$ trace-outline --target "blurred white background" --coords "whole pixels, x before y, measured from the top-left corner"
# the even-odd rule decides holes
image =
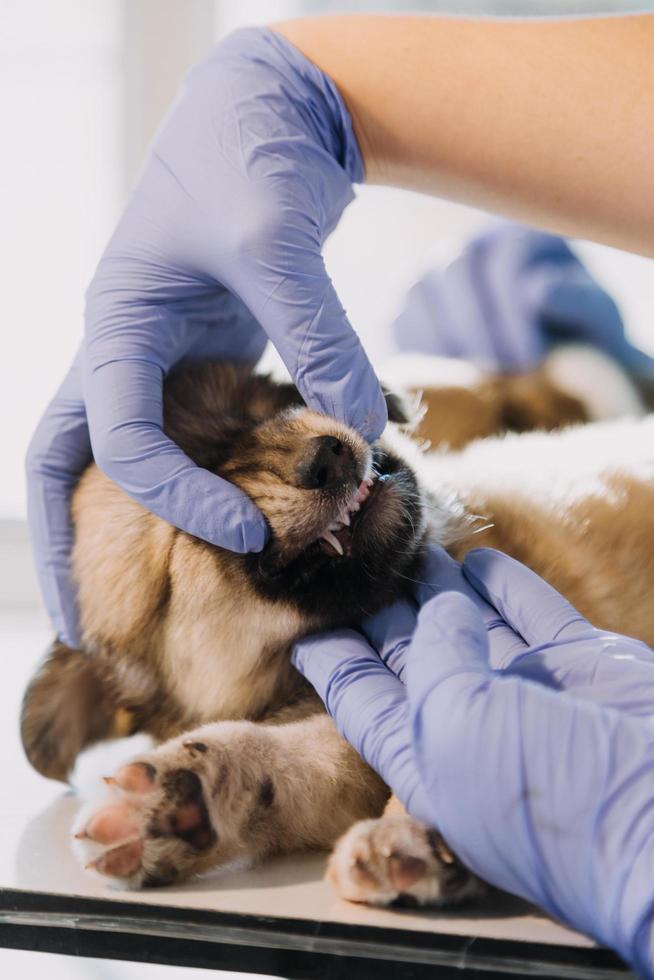
[[[372,2],[332,3],[321,0],[2,0],[0,7],[0,121],[4,136],[0,164],[0,265],[3,288],[3,356],[0,360],[0,416],[2,428],[2,477],[0,484],[0,619],[20,615],[20,623],[33,623],[38,642],[47,632],[41,614],[26,541],[23,459],[28,440],[39,416],[66,369],[81,336],[84,292],[141,164],[147,146],[185,71],[219,38],[238,26],[330,10],[447,10],[462,13],[564,13],[654,9],[654,2],[625,4],[619,0],[468,0],[414,3]],[[432,262],[444,262],[489,219],[487,215],[449,203],[390,189],[362,188],[326,247],[326,261],[342,300],[374,361],[381,361],[390,351],[389,328],[407,289]],[[633,339],[654,353],[654,279],[652,261],[599,246],[578,243],[583,258],[618,301]],[[4,975],[47,969],[51,977],[140,977],[152,970],[94,961],[36,960],[28,954],[0,952],[0,972]],[[152,968],[172,979],[182,972]],[[1,628],[2,646],[11,632]]]

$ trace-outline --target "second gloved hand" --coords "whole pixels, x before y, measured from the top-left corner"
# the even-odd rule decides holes
[[[569,343],[593,346],[615,360],[627,373],[650,385],[654,376],[654,359],[629,342],[619,309],[610,295],[605,291],[562,237],[508,222],[500,222],[468,241],[461,253],[443,269],[432,269],[419,279],[407,294],[405,306],[393,325],[393,333],[399,349],[465,359],[492,373],[533,371],[553,347]]]
[[[426,601],[416,618],[412,639],[407,643],[406,631],[411,625],[410,606],[380,630],[378,616],[365,626],[385,660],[359,635],[349,630],[301,642],[294,662],[322,696],[340,731],[380,773],[414,816],[437,828],[468,868],[492,884],[537,903],[556,917],[617,950],[646,976],[654,976],[650,946],[654,885],[654,653],[641,642],[595,629],[570,604],[527,568],[497,552],[481,550],[468,555],[462,569],[476,597],[463,596],[457,567],[444,558],[439,575],[460,591],[448,591]],[[503,663],[502,671],[490,668],[489,638],[493,645],[493,661]],[[420,590],[434,586],[428,574]]]

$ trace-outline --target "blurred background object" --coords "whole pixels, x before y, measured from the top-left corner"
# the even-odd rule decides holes
[[[535,370],[551,350],[561,345],[586,344],[602,352],[639,381],[654,383],[654,359],[628,341],[619,307],[562,237],[507,221],[493,221],[487,228],[467,241],[461,251],[445,266],[428,269],[408,291],[402,308],[392,327],[396,349],[467,360],[487,372],[515,374]]]

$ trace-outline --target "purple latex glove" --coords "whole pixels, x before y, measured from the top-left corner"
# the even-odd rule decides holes
[[[72,535],[69,513],[70,495],[78,477],[91,458],[133,498],[176,526],[220,546],[241,552],[261,550],[268,534],[262,514],[240,490],[193,464],[162,432],[162,382],[172,367],[183,361],[225,358],[255,363],[269,338],[274,343],[308,406],[347,422],[371,441],[383,431],[387,411],[378,380],[328,278],[321,254],[322,244],[353,196],[352,183],[363,180],[363,166],[347,109],[333,83],[282,37],[264,28],[239,31],[217,46],[209,57],[191,72],[155,140],[142,175],[103,256],[87,294],[85,342],[34,435],[27,458],[29,517],[36,562],[47,609],[59,635],[69,643],[77,642],[76,607],[68,569]]]
[[[463,566],[466,585],[457,567],[432,551],[429,560],[437,575],[427,571],[420,598],[449,581],[456,589],[427,600],[418,612],[402,604],[400,619],[385,611],[366,623],[366,633],[380,650],[382,658],[358,632],[344,631],[303,641],[296,650],[295,662],[323,698],[340,731],[380,773],[413,815],[437,828],[468,868],[492,884],[539,904],[552,915],[620,952],[643,976],[654,977],[651,937],[654,885],[654,653],[640,641],[595,629],[559,594],[528,569],[499,552],[483,549],[468,554]],[[489,640],[493,647],[493,661],[503,669],[492,669]],[[416,624],[410,642],[405,632]],[[472,587],[474,598],[460,594]]]
[[[628,342],[619,309],[610,295],[601,287],[562,238],[508,222],[497,225],[468,242],[460,255],[443,270],[430,270],[408,291],[405,306],[392,327],[398,349],[466,359],[491,372],[527,371],[534,369],[553,346],[573,342],[592,345],[617,361],[629,373],[644,380],[654,380],[654,359]]]

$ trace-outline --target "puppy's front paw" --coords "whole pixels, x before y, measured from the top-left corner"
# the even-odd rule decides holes
[[[120,767],[112,777],[107,777],[108,793],[104,803],[79,814],[75,843],[85,866],[134,887],[166,885],[236,859],[260,856],[270,846],[269,817],[273,801],[270,778],[258,778],[260,754],[254,753],[249,723],[224,724],[208,727],[170,742],[136,760]]]
[[[90,814],[75,835],[83,851],[86,866],[111,877],[123,879],[132,887],[166,884],[201,869],[208,853],[217,842],[217,835],[208,813],[201,777],[191,768],[167,767],[140,760],[122,766],[107,780],[112,790],[105,804]]]
[[[452,853],[438,833],[406,815],[388,815],[375,820],[362,821],[354,825],[337,843],[329,861],[327,875],[341,897],[350,901],[386,906],[394,904],[417,905],[449,905],[482,895],[485,887],[481,881],[464,867]]]

